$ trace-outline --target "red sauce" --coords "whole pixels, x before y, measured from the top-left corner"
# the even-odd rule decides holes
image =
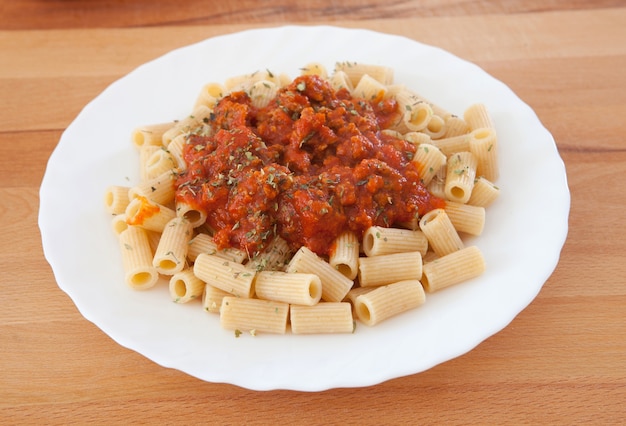
[[[126,222],[130,225],[135,225],[139,226],[143,225],[146,220],[160,212],[160,207],[151,203],[146,197],[141,196],[137,196],[138,201],[139,199],[140,205],[136,212],[133,216],[127,217]]]
[[[267,107],[255,109],[246,93],[238,92],[224,98],[217,105],[209,123],[211,128],[210,136],[191,135],[184,149],[184,158],[189,168],[177,178],[177,197],[207,212],[207,222],[216,232],[214,239],[220,248],[235,247],[247,250],[251,254],[261,250],[278,234],[295,249],[303,245],[320,255],[328,254],[334,238],[345,229],[351,229],[359,236],[371,225],[391,226],[399,222],[406,222],[435,208],[444,207],[444,201],[431,195],[421,182],[416,166],[411,160],[415,152],[414,144],[381,133],[382,129],[388,128],[398,116],[397,105],[393,99],[367,100],[352,98],[347,90],[334,91],[328,83],[316,76],[301,76],[280,91]]]

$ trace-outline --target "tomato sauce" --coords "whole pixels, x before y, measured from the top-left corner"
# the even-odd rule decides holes
[[[137,197],[140,203],[140,205],[135,214],[132,216],[127,217],[127,223],[130,225],[135,225],[139,226],[143,225],[146,220],[152,217],[160,212],[160,207],[151,203],[147,198],[142,196]]]
[[[300,76],[281,90],[268,106],[256,109],[245,92],[236,92],[220,100],[209,120],[210,131],[206,134],[192,134],[184,148],[184,158],[189,168],[177,178],[177,198],[207,212],[207,224],[216,231],[214,238],[219,248],[234,247],[244,249],[251,255],[261,250],[278,234],[295,249],[304,245],[320,255],[328,255],[333,241],[340,232],[349,228],[361,237],[365,229],[373,225],[389,227],[400,222],[406,222],[435,208],[444,207],[444,201],[431,195],[422,184],[415,164],[411,160],[415,152],[415,145],[380,132],[398,119],[397,105],[393,99],[364,100],[352,97],[346,89],[335,91],[326,81],[316,76]]]

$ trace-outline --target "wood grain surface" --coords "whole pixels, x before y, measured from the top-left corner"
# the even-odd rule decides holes
[[[626,2],[622,1],[357,1],[186,1],[154,0],[122,1],[0,0],[0,236],[0,424],[498,424],[624,424],[626,392],[626,182]],[[231,385],[207,383],[163,367],[119,345],[80,314],[68,296],[58,288],[52,270],[44,258],[38,226],[39,188],[48,159],[63,131],[85,105],[111,83],[144,62],[174,49],[209,37],[255,27],[291,24],[325,24],[365,28],[400,35],[438,46],[475,63],[513,89],[536,113],[553,135],[566,166],[572,199],[568,236],[558,266],[536,299],[504,329],[466,354],[427,371],[369,387],[310,393],[285,391],[254,392]],[[536,206],[535,222],[549,206]]]

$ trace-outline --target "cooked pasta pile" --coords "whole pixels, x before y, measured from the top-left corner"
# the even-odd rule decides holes
[[[172,301],[185,304],[197,298],[205,312],[219,315],[221,327],[240,333],[353,333],[358,321],[369,326],[423,304],[427,294],[479,276],[485,271],[484,257],[477,246],[466,246],[463,237],[481,235],[485,222],[485,208],[498,197],[497,139],[494,124],[484,104],[469,105],[460,118],[394,81],[392,68],[342,61],[330,74],[321,63],[308,64],[295,79],[265,71],[234,77],[224,82],[204,85],[190,115],[178,121],[141,126],[133,131],[132,141],[139,152],[140,182],[128,187],[112,186],[106,190],[105,205],[113,216],[113,228],[119,239],[126,284],[141,291],[155,286],[161,276],[168,279]]]

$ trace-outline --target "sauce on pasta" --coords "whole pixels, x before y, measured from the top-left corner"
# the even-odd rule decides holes
[[[143,225],[146,220],[155,215],[159,213],[160,207],[151,203],[146,197],[140,196],[136,196],[140,203],[140,206],[136,210],[135,214],[128,216],[126,220],[129,225],[135,225],[139,226]]]
[[[280,235],[295,249],[304,246],[321,255],[328,254],[333,241],[343,230],[350,229],[360,237],[368,227],[375,225],[388,227],[423,215],[432,209],[444,207],[444,201],[430,194],[421,182],[415,163],[411,161],[415,151],[414,144],[382,133],[400,116],[394,99],[354,99],[345,88],[335,92],[324,79],[311,75],[299,77],[282,89],[266,107],[258,108],[253,105],[249,96],[243,92],[236,92],[220,100],[207,122],[208,132],[190,135],[183,152],[188,169],[178,176],[176,197],[207,213],[207,224],[216,231],[214,239],[219,248],[234,247],[246,250],[251,255],[263,249],[276,235]]]

